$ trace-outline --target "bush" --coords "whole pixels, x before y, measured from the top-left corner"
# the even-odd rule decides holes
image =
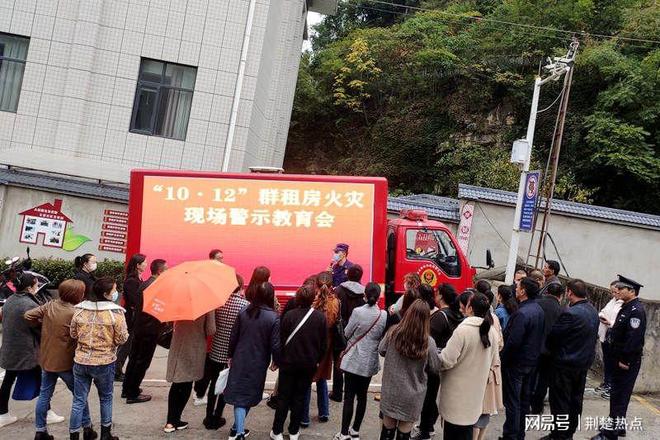
[[[31,270],[47,277],[51,282],[52,288],[56,288],[64,279],[72,278],[75,272],[73,261],[59,258],[40,258],[32,260],[32,265]],[[98,261],[98,266],[94,276],[99,277],[109,276],[116,280],[118,289],[121,291],[123,287],[124,269],[124,265],[121,261],[109,260]],[[3,262],[0,266],[3,271],[6,266]]]

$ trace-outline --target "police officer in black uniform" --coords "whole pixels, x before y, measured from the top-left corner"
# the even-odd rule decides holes
[[[590,440],[617,439],[625,436],[625,417],[636,379],[640,369],[646,326],[646,316],[645,311],[638,297],[641,284],[623,276],[619,275],[619,282],[617,286],[620,296],[624,303],[610,332],[610,339],[615,365],[612,381],[610,403],[610,420],[607,426],[601,428],[601,432]]]

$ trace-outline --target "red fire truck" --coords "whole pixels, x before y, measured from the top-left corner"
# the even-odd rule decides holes
[[[127,256],[139,252],[151,258],[165,258],[171,266],[183,261],[205,259],[212,248],[222,249],[225,263],[233,266],[248,281],[255,266],[268,266],[271,270],[273,283],[281,300],[291,295],[307,276],[327,269],[336,243],[349,244],[348,259],[364,268],[363,280],[375,281],[383,286],[389,301],[403,292],[403,276],[410,272],[417,272],[424,282],[434,286],[444,282],[452,283],[460,292],[471,285],[476,270],[471,267],[449,228],[441,222],[429,220],[423,211],[403,211],[399,218],[387,219],[387,181],[383,178],[245,173],[240,174],[153,170],[134,170],[131,175]]]

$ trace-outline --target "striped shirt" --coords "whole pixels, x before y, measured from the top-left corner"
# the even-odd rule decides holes
[[[234,324],[239,313],[248,306],[249,302],[238,293],[232,293],[226,303],[215,311],[216,327],[216,332],[213,337],[212,348],[209,355],[212,360],[219,363],[228,363],[229,342]]]

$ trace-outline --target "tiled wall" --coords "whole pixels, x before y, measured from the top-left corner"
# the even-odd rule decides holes
[[[0,150],[17,149],[54,153],[63,158],[95,159],[130,167],[148,167],[217,170],[221,168],[244,34],[249,0],[0,0],[0,32],[31,37],[22,89],[17,113],[0,112]],[[281,165],[286,137],[281,135],[288,127],[304,23],[303,0],[258,0],[230,165],[232,170],[244,170],[251,165]],[[185,141],[130,133],[129,128],[141,56],[198,67],[190,120]]]

